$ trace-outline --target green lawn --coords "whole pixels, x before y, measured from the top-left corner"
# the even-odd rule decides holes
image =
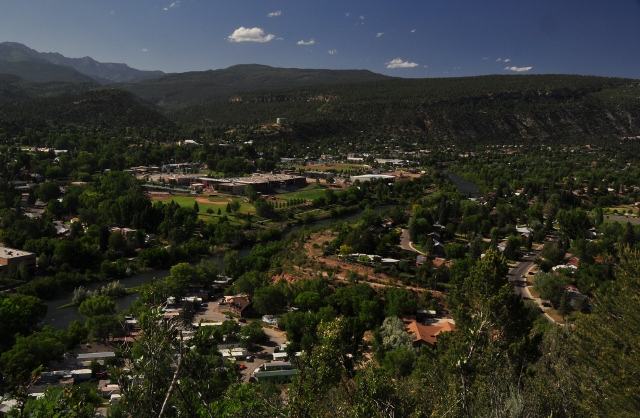
[[[250,213],[255,215],[256,211],[253,205],[245,202],[243,197],[209,197],[205,195],[200,195],[195,197],[187,196],[170,196],[163,200],[164,203],[168,203],[172,200],[183,207],[193,208],[196,198],[201,199],[205,199],[213,203],[212,204],[208,204],[202,201],[198,202],[199,214],[199,219],[206,221],[212,220],[218,217],[218,208],[221,212],[221,216],[227,215],[232,224],[240,225],[243,221],[237,218],[234,214],[226,212],[226,204],[232,201],[236,201],[240,202],[239,213]],[[213,213],[209,214],[206,209],[212,209]]]
[[[299,198],[301,198],[309,200],[313,200],[322,196],[325,196],[325,190],[327,190],[326,186],[314,183],[313,183],[296,192],[276,195],[278,199],[289,200]]]

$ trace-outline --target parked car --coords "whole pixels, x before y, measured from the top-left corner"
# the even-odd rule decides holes
[[[245,360],[247,362],[253,362],[254,360],[253,356],[247,356]]]
[[[225,315],[225,318],[228,319],[232,319],[232,316],[230,315]]]
[[[240,318],[239,317],[238,322],[245,323],[248,321],[244,318]]]

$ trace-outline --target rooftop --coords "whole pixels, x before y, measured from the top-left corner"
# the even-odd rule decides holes
[[[27,252],[6,247],[0,247],[0,257],[5,258],[14,258],[27,256],[34,255],[34,253]]]

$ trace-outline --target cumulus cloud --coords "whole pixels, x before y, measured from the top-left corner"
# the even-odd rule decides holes
[[[415,62],[404,61],[400,58],[396,58],[386,63],[386,68],[412,68],[417,66],[420,64],[414,63]]]
[[[504,59],[505,64],[506,62],[510,62],[512,60],[510,59]]]
[[[505,67],[504,71],[505,70],[517,72],[524,72],[528,71],[532,69],[532,67],[517,67],[513,66],[511,67]]]
[[[503,59],[499,58],[495,61],[499,62],[502,61],[502,60]]]
[[[275,17],[280,16],[282,12],[280,11],[277,11],[273,12],[269,13],[268,12],[267,17],[272,18],[270,17]]]
[[[360,15],[359,18],[360,20],[364,20],[365,18],[365,16],[364,15]]]
[[[331,55],[335,54],[336,52],[337,54],[337,49],[331,49],[333,50],[329,50],[327,53]]]
[[[148,52],[148,50],[149,49],[146,48],[142,49],[142,52]]]
[[[234,31],[232,35],[227,38],[229,42],[258,42],[262,43],[272,41],[276,36],[272,34],[265,35],[264,30],[260,28],[250,28],[240,27]]]
[[[376,37],[378,37],[378,38],[384,35],[384,32],[380,32],[378,33],[377,33]]]
[[[301,40],[296,43],[299,45],[311,45],[315,44],[315,40],[313,38],[308,41]]]
[[[414,29],[410,31],[412,32],[410,33],[416,33],[416,29]]]

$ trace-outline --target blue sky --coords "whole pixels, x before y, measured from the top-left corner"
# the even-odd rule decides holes
[[[123,62],[135,68],[176,72],[225,68],[234,64],[257,63],[280,67],[347,69],[367,69],[378,73],[406,77],[432,77],[519,73],[570,73],[640,78],[640,0],[468,0],[333,0],[311,1],[231,0],[8,0],[0,3],[0,41],[20,42],[41,52],[59,52],[68,57],[90,56],[101,62]]]

